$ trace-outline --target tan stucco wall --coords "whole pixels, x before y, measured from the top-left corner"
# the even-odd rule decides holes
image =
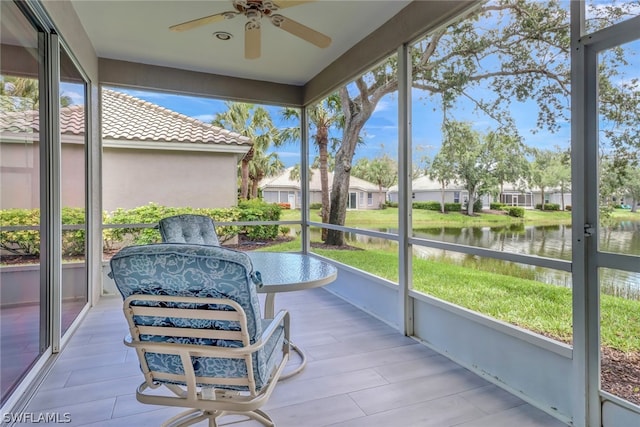
[[[19,209],[27,209],[38,208],[40,204],[39,183],[39,162],[38,145],[30,142],[20,143],[12,143],[2,142],[0,145],[0,179],[2,186],[0,193],[0,206],[4,209],[18,208]]]
[[[17,208],[22,209],[31,209],[40,207],[39,181],[40,171],[38,147],[38,143],[12,143],[2,142],[0,146],[0,178],[2,182],[2,190],[0,194],[0,202],[3,209]],[[84,145],[74,144],[64,144],[61,153],[61,191],[62,207],[84,208],[85,204],[84,196],[85,192],[85,171],[83,167],[84,161]]]
[[[237,155],[206,152],[180,152],[169,150],[124,149],[108,147],[104,149],[103,162],[103,208],[110,212],[118,208],[128,209],[146,205],[151,202],[166,206],[176,207],[217,208],[236,206],[237,197]]]
[[[84,145],[76,144],[64,144],[61,153],[61,198],[63,207],[84,208],[85,204],[84,196],[85,194],[85,168],[83,167],[85,155],[84,150]]]

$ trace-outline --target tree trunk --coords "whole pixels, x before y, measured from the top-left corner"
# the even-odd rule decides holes
[[[469,216],[473,216],[474,214],[473,208],[475,203],[476,186],[472,186],[467,188],[468,193],[467,214]]]
[[[252,147],[243,158],[241,162],[241,189],[240,196],[241,200],[248,200],[249,184],[249,163],[253,158],[254,152]]]
[[[318,146],[319,154],[319,163],[321,186],[321,209],[320,214],[322,223],[329,223],[330,201],[329,195],[328,172],[328,128],[324,126],[317,128],[316,138],[316,142]],[[321,240],[326,241],[328,229],[322,227],[321,236]]]
[[[441,192],[441,213],[445,214],[444,213],[446,212],[445,205],[445,190],[446,190],[444,181],[443,183],[442,181]]]
[[[382,86],[374,93],[368,93],[365,81],[361,77],[355,81],[361,95],[352,100],[345,85],[339,89],[341,104],[345,119],[342,142],[339,149],[336,153],[334,175],[332,188],[329,218],[328,223],[343,226],[346,218],[347,203],[349,195],[349,185],[352,162],[356,147],[359,140],[360,133],[366,122],[371,116],[377,103],[381,97],[397,88],[397,80],[391,81]],[[325,242],[330,245],[342,246],[344,242],[344,235],[342,231],[334,230],[328,230]]]
[[[330,203],[329,223],[341,226],[345,224],[347,204],[349,195],[349,187],[351,166],[360,131],[364,125],[358,121],[349,123],[350,126],[345,127],[343,141],[340,148],[336,154],[334,174]],[[344,245],[344,232],[330,229],[327,232],[326,244],[331,245],[340,246]]]
[[[254,199],[258,198],[258,196],[259,184],[264,177],[264,174],[260,174],[252,181],[251,196]]]

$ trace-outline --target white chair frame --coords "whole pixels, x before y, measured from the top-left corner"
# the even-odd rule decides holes
[[[137,389],[136,397],[141,403],[192,408],[166,421],[162,426],[186,426],[208,419],[210,427],[217,426],[217,418],[229,414],[242,414],[267,426],[276,426],[270,417],[259,408],[268,400],[289,359],[289,312],[282,310],[276,314],[257,342],[250,344],[248,335],[246,314],[239,304],[229,299],[169,296],[159,295],[131,295],[124,300],[123,309],[131,332],[124,340],[125,345],[136,349],[145,380]],[[262,349],[280,324],[284,326],[283,356],[266,385],[258,392],[255,381],[252,355]],[[242,378],[196,377],[191,357],[211,357],[244,359],[247,369],[247,376]],[[232,321],[240,322],[240,331],[136,325],[133,316],[151,316]],[[139,341],[141,335],[176,336],[190,338],[235,340],[243,342],[242,347],[234,348],[163,342]],[[184,374],[170,374],[150,370],[145,357],[145,352],[176,355],[181,358]],[[132,305],[132,301],[149,301],[225,305],[233,309],[229,311],[191,308],[161,307]],[[218,388],[200,387],[196,384],[213,384],[246,387],[247,392]],[[151,389],[157,389],[163,385],[174,395],[149,393]],[[185,385],[157,382],[158,380],[177,382]]]

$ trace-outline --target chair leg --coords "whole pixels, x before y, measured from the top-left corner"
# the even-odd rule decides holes
[[[257,421],[267,427],[275,427],[275,424],[268,414],[267,415],[264,411],[257,409],[251,412],[243,413],[242,414],[247,416],[252,419]]]
[[[161,427],[186,427],[205,420],[208,420],[208,427],[218,427],[217,420],[220,417],[231,414],[243,415],[249,418],[259,422],[266,427],[275,427],[275,424],[268,414],[261,410],[257,409],[251,412],[219,411],[205,411],[197,409],[192,409],[178,414],[163,423]]]

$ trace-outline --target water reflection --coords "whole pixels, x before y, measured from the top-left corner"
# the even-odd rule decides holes
[[[527,254],[569,260],[571,259],[571,226],[559,225],[535,226],[525,226],[521,223],[505,226],[452,228],[445,227],[433,228],[417,228],[413,230],[414,237],[423,238],[464,245],[522,254]]]

